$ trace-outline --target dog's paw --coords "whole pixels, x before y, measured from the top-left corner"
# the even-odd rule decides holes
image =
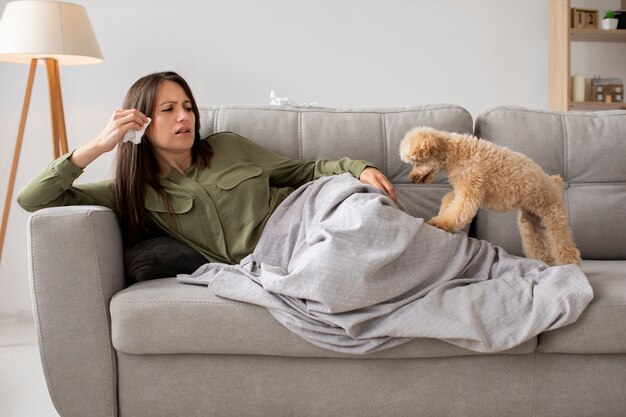
[[[456,225],[453,224],[447,221],[439,216],[432,217],[427,223],[430,225],[449,232],[454,234],[457,230]]]

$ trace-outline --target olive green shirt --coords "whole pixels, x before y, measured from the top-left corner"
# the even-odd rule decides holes
[[[175,220],[173,230],[169,230],[165,206],[152,187],[147,187],[144,206],[150,219],[163,231],[186,243],[200,252],[211,262],[237,263],[253,251],[267,221],[279,204],[296,188],[308,182],[323,176],[349,172],[358,179],[365,166],[375,166],[368,162],[343,158],[337,161],[320,160],[316,161],[305,161],[295,160],[271,153],[253,142],[233,133],[224,132],[212,135],[205,139],[211,144],[214,152],[210,167],[201,169],[193,165],[183,174],[173,168],[167,176],[160,179],[161,184],[171,197]],[[83,170],[70,162],[68,153],[49,164],[46,168],[21,190],[17,199],[21,207],[28,211],[33,211],[47,207],[73,205],[99,205],[115,209],[115,203],[112,179],[96,183],[73,185],[74,180],[82,174]]]

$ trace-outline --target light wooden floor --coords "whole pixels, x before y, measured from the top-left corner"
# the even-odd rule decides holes
[[[0,416],[7,417],[59,417],[50,399],[45,382],[39,354],[34,323],[9,321],[5,322],[0,321]]]

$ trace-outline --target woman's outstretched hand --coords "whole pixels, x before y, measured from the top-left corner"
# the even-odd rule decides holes
[[[371,185],[383,191],[388,194],[391,199],[397,204],[398,204],[395,188],[393,185],[382,172],[375,168],[371,167],[367,167],[360,173],[359,180],[364,183]]]

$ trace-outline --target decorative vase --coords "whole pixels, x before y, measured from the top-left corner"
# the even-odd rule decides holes
[[[608,30],[612,30],[617,29],[618,22],[618,18],[604,18],[606,19],[602,19],[602,29]]]

